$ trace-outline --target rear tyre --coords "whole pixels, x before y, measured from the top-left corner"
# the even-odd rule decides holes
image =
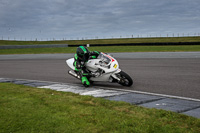
[[[123,85],[124,86],[131,86],[133,84],[133,80],[132,79],[129,75],[122,71],[118,74],[118,78],[120,78],[119,84]]]

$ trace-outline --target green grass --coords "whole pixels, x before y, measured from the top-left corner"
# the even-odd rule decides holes
[[[89,50],[94,51],[94,50],[111,53],[114,52],[181,52],[196,51],[200,51],[200,45],[182,45],[180,46],[114,46],[96,47],[89,47]],[[0,54],[37,54],[52,53],[50,54],[57,53],[75,53],[76,51],[76,47],[69,47],[65,48],[35,48],[17,49],[0,49]]]
[[[0,45],[26,45],[43,44],[68,44],[72,45],[79,44],[77,45],[90,44],[112,44],[129,43],[147,43],[170,42],[200,42],[200,37],[198,36],[196,37],[170,37],[152,38],[130,38],[112,39],[101,39],[83,40],[74,40],[50,41],[12,41],[0,40]]]
[[[145,132],[167,133],[172,132],[181,133],[196,132],[196,133],[200,132],[200,119],[198,119],[184,115],[173,112],[161,110],[153,109],[149,109],[138,106],[127,104],[129,103],[111,101],[99,98],[95,98],[90,96],[81,96],[76,94],[63,92],[59,92],[47,89],[41,89],[19,85],[12,84],[8,83],[0,83],[0,133],[21,132],[27,133],[30,132],[36,132],[34,133],[43,132],[68,132],[66,133],[73,132],[91,133],[100,132],[120,132],[118,133],[127,132],[127,133],[134,132]]]
[[[86,44],[112,44],[119,43],[117,44],[124,43],[139,43],[146,43],[167,42],[200,42],[200,37],[168,37],[162,38],[135,38],[115,39],[104,39],[84,40],[77,40],[57,41],[8,41],[0,40],[0,45],[24,45],[45,44],[69,44],[73,45],[77,44],[81,45]],[[183,45],[177,46],[178,45],[174,46],[113,46],[95,47],[91,47],[88,49],[92,50],[96,50],[106,52],[180,52],[185,51],[183,52],[192,51],[200,51],[200,45]],[[70,47],[66,48],[36,48],[16,49],[0,49],[0,54],[32,54],[53,53],[75,53],[76,49],[75,47]]]

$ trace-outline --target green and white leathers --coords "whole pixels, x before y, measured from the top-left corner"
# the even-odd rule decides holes
[[[91,75],[89,75],[88,71],[86,69],[85,64],[88,60],[90,57],[90,59],[92,58],[94,59],[98,57],[99,53],[98,51],[94,51],[90,52],[85,46],[79,46],[77,49],[76,53],[74,57],[75,60],[74,63],[76,73],[79,73],[81,77],[82,84],[87,87],[91,84],[90,83],[88,79]]]

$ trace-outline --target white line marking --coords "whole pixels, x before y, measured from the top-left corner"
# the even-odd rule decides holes
[[[123,94],[127,94],[128,92],[111,90],[95,88],[88,88],[77,86],[68,85],[64,84],[52,84],[54,85],[41,86],[37,88],[47,88],[58,91],[70,92],[82,95],[88,95],[96,97],[106,97],[119,95]]]
[[[165,97],[178,99],[187,100],[200,102],[200,99],[189,98],[187,97],[176,96],[163,94],[154,93],[139,91],[129,90],[121,89],[113,88],[107,88],[110,89],[114,90],[112,89],[116,90],[129,92],[141,94],[151,95]]]

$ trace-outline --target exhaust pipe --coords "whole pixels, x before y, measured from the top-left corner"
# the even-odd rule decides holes
[[[70,70],[69,69],[68,73],[76,78],[80,79],[80,75],[76,74],[74,71]]]

